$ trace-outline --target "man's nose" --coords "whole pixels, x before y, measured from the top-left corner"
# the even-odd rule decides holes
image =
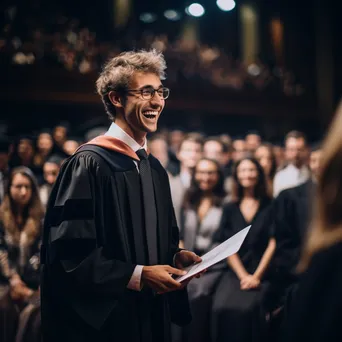
[[[150,101],[151,105],[158,106],[162,106],[165,100],[160,96],[158,92],[157,91],[153,97]]]

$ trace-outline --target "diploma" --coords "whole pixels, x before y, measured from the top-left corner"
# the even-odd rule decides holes
[[[245,228],[231,237],[208,252],[202,256],[201,255],[202,260],[201,262],[189,266],[183,269],[188,272],[187,274],[174,279],[181,282],[197,274],[219,262],[228,257],[238,252],[241,246],[251,227],[251,225]]]

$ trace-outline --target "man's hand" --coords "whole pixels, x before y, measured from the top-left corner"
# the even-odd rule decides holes
[[[143,284],[149,287],[158,293],[163,293],[178,290],[184,286],[181,283],[173,279],[171,275],[181,276],[186,274],[186,272],[176,268],[174,268],[168,265],[158,265],[154,266],[145,266],[143,267],[141,279]]]
[[[246,290],[255,289],[259,287],[260,285],[260,280],[254,276],[249,274],[247,275],[241,279],[240,284],[241,291],[242,290]]]
[[[198,255],[193,252],[185,250],[182,250],[175,255],[175,265],[178,269],[182,269],[191,265],[195,263],[198,263],[202,261],[202,260]]]

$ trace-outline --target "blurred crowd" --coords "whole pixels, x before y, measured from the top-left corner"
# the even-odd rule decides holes
[[[298,96],[304,93],[304,88],[298,82],[292,72],[276,65],[270,65],[259,60],[247,66],[220,47],[212,46],[196,41],[187,40],[179,38],[172,41],[167,34],[156,35],[151,32],[143,32],[139,38],[134,39],[130,36],[123,35],[115,41],[103,41],[97,38],[96,32],[94,32],[75,18],[70,18],[58,13],[39,11],[40,15],[34,12],[18,19],[16,7],[6,8],[5,15],[6,19],[0,33],[0,59],[3,65],[40,65],[52,68],[60,67],[66,70],[83,74],[98,72],[106,60],[128,49],[150,49],[151,47],[163,52],[168,62],[168,81],[175,83],[187,81],[197,85],[211,85],[217,87],[238,90],[250,89],[280,93],[290,96]]]
[[[185,329],[174,327],[174,341],[226,341],[265,341],[274,330],[279,331],[279,324],[275,323],[283,313],[288,291],[297,281],[295,267],[298,261],[300,248],[309,215],[308,210],[312,189],[320,171],[320,146],[309,144],[304,133],[294,130],[287,134],[281,147],[265,142],[257,131],[250,131],[244,136],[231,138],[228,134],[217,136],[206,136],[197,132],[186,132],[176,129],[171,131],[163,131],[148,138],[148,145],[151,152],[168,171],[175,212],[180,231],[181,246],[202,255],[249,224],[254,227],[240,252],[233,258],[211,269],[202,277],[190,283],[188,290],[193,313],[193,323]],[[100,128],[81,138],[72,136],[68,123],[61,123],[52,129],[43,129],[35,136],[24,135],[15,140],[1,139],[0,150],[0,325],[6,341],[40,341],[39,280],[39,252],[44,210],[64,159],[74,153],[80,145],[94,136],[106,132]]]

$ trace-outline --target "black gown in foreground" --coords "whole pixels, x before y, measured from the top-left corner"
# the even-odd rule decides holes
[[[338,342],[342,341],[341,317],[342,307],[342,298],[341,294],[342,282],[342,242],[337,243],[337,244],[319,252],[314,256],[307,270],[302,276],[292,298],[284,329],[282,342],[302,342],[306,341],[315,342]]]
[[[179,323],[184,323],[190,319],[186,291],[178,291],[165,295],[155,295],[146,287],[140,292],[129,290],[127,286],[136,265],[148,265],[147,251],[140,184],[140,178],[135,164],[129,156],[97,146],[85,146],[64,163],[49,201],[44,228],[44,236],[42,250],[42,283],[41,288],[43,337],[46,342],[88,342],[130,341],[135,342],[170,341],[170,316]],[[149,156],[154,186],[158,224],[157,230],[158,240],[158,256],[160,264],[172,264],[174,255],[178,249],[178,228],[175,221],[167,174],[160,164],[153,156]]]
[[[266,313],[266,309],[264,305],[265,296],[269,285],[266,272],[259,289],[246,291],[240,290],[240,282],[237,276],[231,269],[227,268],[221,278],[214,294],[212,320],[211,325],[212,329],[212,342],[228,341],[231,342],[250,342],[263,341],[265,337]],[[253,219],[250,223],[246,222],[239,208],[239,203],[232,203],[225,206],[221,223],[220,229],[215,239],[221,242],[235,234],[251,223],[252,226],[239,252],[238,253],[244,266],[249,273],[253,274],[257,267],[268,245],[270,239],[273,235],[272,225],[273,221],[272,217],[271,200],[268,199],[261,202],[259,209]]]

